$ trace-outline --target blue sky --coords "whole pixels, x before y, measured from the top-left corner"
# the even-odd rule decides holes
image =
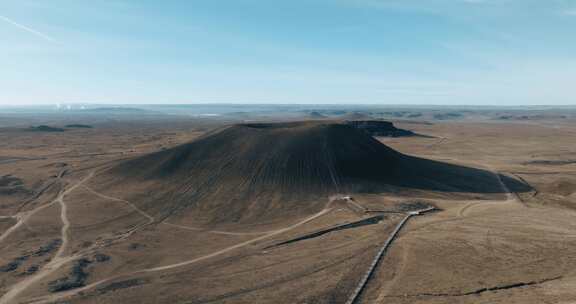
[[[0,0],[0,104],[106,103],[331,103],[531,105],[576,104],[576,0],[208,0],[105,0],[91,1],[69,0]]]

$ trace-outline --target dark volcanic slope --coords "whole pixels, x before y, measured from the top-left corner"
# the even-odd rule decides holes
[[[276,124],[246,124],[232,126],[187,144],[127,161],[111,169],[107,175],[109,187],[141,187],[140,195],[129,198],[153,214],[164,216],[179,215],[209,224],[266,220],[277,216],[302,214],[323,208],[331,195],[339,193],[388,191],[398,187],[440,191],[469,192],[501,192],[500,188],[491,173],[475,169],[467,168],[405,156],[389,148],[365,133],[346,124],[322,123],[280,123]]]

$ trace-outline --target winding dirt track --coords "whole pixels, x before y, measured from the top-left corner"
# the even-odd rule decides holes
[[[256,232],[251,233],[247,232],[246,233],[240,232],[231,232],[215,230],[208,230],[200,228],[181,225],[164,222],[160,223],[162,224],[173,227],[187,230],[196,231],[207,233],[226,235],[238,236],[251,235],[262,235],[276,231]],[[83,185],[83,189],[84,188],[93,194],[101,198],[108,200],[119,202],[126,204],[131,208],[140,214],[148,219],[148,224],[154,223],[155,218],[141,209],[131,202],[126,200],[113,197],[100,193],[85,185]]]
[[[96,191],[89,187],[84,185],[83,188],[84,188],[93,194],[101,198],[108,200],[119,202],[126,204],[131,208],[140,214],[144,217],[148,219],[149,223],[150,223],[154,222],[154,218],[150,215],[142,210],[132,203],[126,200],[121,199],[105,195]]]
[[[8,229],[1,235],[0,236],[0,242],[4,241],[10,235],[24,224],[31,217],[38,212],[47,208],[53,205],[58,202],[58,198],[57,198],[51,202],[44,205],[40,206],[35,209],[28,211],[20,212],[13,216],[8,216],[3,218],[15,218],[18,222],[12,226]]]
[[[196,231],[214,234],[227,235],[235,236],[256,235],[261,235],[269,233],[274,231],[260,232],[232,232],[213,230],[207,230],[200,228],[181,225],[164,222],[162,224],[173,227],[187,230]]]
[[[71,297],[80,293],[94,288],[104,283],[120,278],[137,274],[157,272],[186,266],[211,258],[230,252],[234,250],[283,233],[296,228],[329,213],[334,209],[330,207],[332,201],[330,201],[325,209],[290,226],[269,232],[259,237],[227,247],[212,253],[186,261],[178,263],[162,266],[145,269],[129,273],[114,276],[95,282],[84,287],[61,293],[38,298],[30,302],[35,304],[48,303]],[[50,273],[64,264],[78,257],[79,256],[70,256],[72,257],[62,258],[54,269],[50,271]],[[17,289],[20,290],[8,299],[12,299],[33,283],[49,274],[47,274],[22,287]],[[0,304],[8,304],[8,302],[0,302]]]
[[[376,303],[385,303],[385,296],[390,293],[392,289],[397,283],[400,277],[398,274],[402,273],[405,270],[408,263],[409,249],[411,248],[406,248],[407,246],[403,244],[398,244],[394,247],[400,248],[401,252],[400,259],[397,263],[398,271],[397,269],[396,273],[390,281],[386,282],[383,288],[375,302]]]
[[[497,179],[503,191],[507,196],[505,200],[473,201],[470,202],[458,211],[458,217],[464,217],[469,213],[471,209],[481,206],[491,205],[492,204],[496,204],[500,205],[510,203],[514,204],[516,203],[520,204],[524,206],[524,205],[518,198],[515,194],[511,192],[502,179],[501,175],[494,171],[492,171]]]
[[[31,217],[38,212],[47,208],[53,205],[58,202],[62,194],[62,192],[58,197],[49,203],[38,207],[32,210],[19,212],[14,215],[10,216],[0,216],[1,219],[10,218],[15,218],[17,221],[17,223],[5,231],[0,237],[0,242],[4,241],[5,239],[24,224]],[[43,187],[36,193],[32,199],[27,201],[21,208],[30,202],[36,199],[50,187],[55,182],[53,182]],[[67,170],[63,170],[59,172],[56,178],[59,180],[66,174]]]
[[[12,217],[17,219],[17,223],[10,228],[0,236],[0,242],[4,240],[26,222],[32,216],[38,212],[56,203],[60,204],[62,225],[61,232],[62,244],[52,260],[47,264],[36,274],[12,286],[7,293],[0,298],[0,304],[11,304],[17,297],[31,286],[54,272],[64,265],[82,256],[82,253],[65,256],[68,240],[68,233],[70,222],[67,216],[67,206],[64,200],[65,196],[82,186],[92,193],[102,198],[123,203],[129,206],[148,220],[147,225],[154,223],[154,217],[148,214],[129,201],[105,195],[97,192],[83,184],[95,175],[94,170],[82,180],[63,192],[53,201],[33,210],[19,213]],[[256,233],[240,233],[220,231],[206,231],[198,228],[166,223],[161,223],[172,227],[210,233],[232,235],[260,235],[259,237],[224,248],[213,253],[178,263],[145,269],[129,273],[109,277],[80,288],[66,292],[50,295],[35,299],[31,303],[49,303],[73,296],[96,287],[102,284],[120,278],[145,273],[164,271],[186,266],[221,255],[257,242],[283,233],[296,228],[320,217],[332,211],[331,200],[323,210],[290,226],[276,230]],[[511,193],[502,180],[500,174],[494,173],[508,197],[505,201],[473,201],[458,211],[458,216],[465,216],[473,207],[490,203],[516,202],[517,198]]]
[[[7,293],[0,298],[0,304],[6,304],[10,303],[24,291],[32,285],[55,271],[65,264],[77,258],[77,255],[64,256],[69,239],[68,234],[70,223],[67,214],[67,206],[63,198],[94,176],[94,172],[92,171],[89,175],[77,183],[60,194],[53,202],[39,207],[28,213],[23,217],[19,219],[18,223],[8,230],[8,234],[3,234],[2,239],[6,238],[9,233],[13,232],[34,214],[57,202],[60,206],[61,210],[60,216],[62,221],[61,236],[62,243],[55,255],[41,270],[34,275],[12,286]]]
[[[469,201],[468,203],[458,210],[456,216],[460,218],[468,216],[471,210],[480,206],[484,206],[497,204],[499,207],[503,204],[519,204],[526,207],[506,185],[502,179],[502,176],[492,168],[489,168],[497,179],[504,193],[506,193],[506,200],[487,200]],[[383,303],[386,297],[391,291],[398,280],[399,276],[405,270],[408,253],[407,248],[402,248],[400,267],[398,271],[394,276],[391,282],[388,283],[378,295],[375,303]]]

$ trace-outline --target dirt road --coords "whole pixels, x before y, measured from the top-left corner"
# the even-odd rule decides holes
[[[70,222],[67,215],[67,208],[64,197],[92,178],[95,172],[91,172],[89,175],[77,183],[60,194],[53,202],[35,209],[19,220],[18,224],[13,226],[11,232],[15,230],[20,226],[34,214],[39,211],[57,202],[60,206],[61,210],[60,215],[62,223],[61,234],[62,243],[55,255],[50,261],[35,274],[20,282],[10,287],[9,291],[0,298],[0,304],[9,304],[19,296],[23,292],[32,285],[49,275],[65,264],[79,257],[75,255],[66,256],[64,255],[69,241],[68,232],[70,226]]]
[[[256,238],[224,248],[215,252],[183,262],[162,266],[150,268],[106,278],[83,287],[66,292],[46,296],[32,301],[31,303],[39,304],[44,303],[49,303],[76,295],[80,293],[94,288],[104,283],[124,277],[145,273],[149,273],[169,270],[190,265],[201,261],[221,255],[257,242],[289,231],[316,219],[329,213],[333,210],[329,204],[325,209],[290,226],[276,230]],[[0,304],[5,304],[4,302],[0,302]]]
[[[502,176],[492,168],[489,168],[501,186],[502,192],[506,194],[506,199],[502,200],[485,200],[469,201],[462,207],[457,210],[455,215],[457,219],[469,216],[470,212],[474,209],[482,207],[493,207],[507,205],[505,206],[513,205],[525,207],[525,206],[517,197],[506,185],[502,179]],[[394,276],[391,282],[385,285],[383,289],[379,293],[375,303],[383,303],[388,295],[390,293],[402,272],[404,271],[408,253],[407,249],[404,247],[401,256],[402,259],[400,263],[398,272]],[[455,220],[451,216],[450,218],[441,219],[438,222]],[[454,201],[450,202],[454,204]]]

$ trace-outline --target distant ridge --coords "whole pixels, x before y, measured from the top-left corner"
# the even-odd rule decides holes
[[[417,135],[413,132],[408,130],[400,129],[394,126],[395,125],[391,122],[380,120],[352,120],[350,121],[346,121],[346,123],[356,128],[364,131],[373,136],[403,137]]]
[[[352,112],[348,113],[339,117],[340,119],[349,120],[368,120],[373,119],[373,117],[367,113],[361,112]]]
[[[313,111],[308,114],[309,118],[316,119],[323,119],[327,117],[327,116],[324,115],[316,111]]]
[[[130,107],[99,107],[97,108],[83,109],[80,111],[85,112],[116,112],[120,113],[133,112],[147,112],[146,110],[138,108]]]

